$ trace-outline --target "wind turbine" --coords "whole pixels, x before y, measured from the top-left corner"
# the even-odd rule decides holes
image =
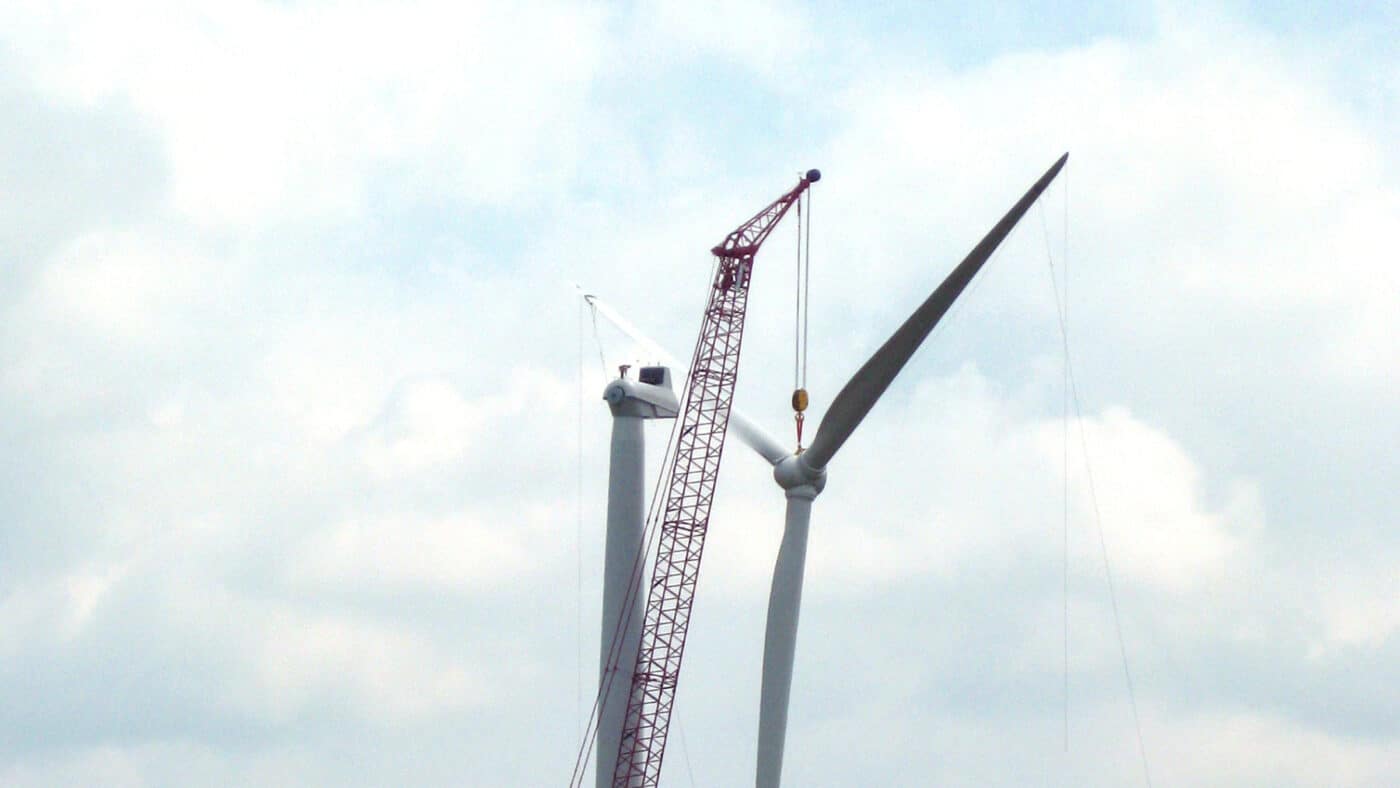
[[[780,781],[812,503],[826,486],[827,467],[926,338],[1010,232],[1058,174],[1068,159],[1066,152],[1029,189],[913,313],[856,372],[831,401],[808,450],[792,453],[738,411],[730,416],[737,436],[772,464],[774,479],[783,490],[787,499],[784,531],[775,565],[769,599],[763,656],[756,775],[756,788],[778,788]],[[623,331],[664,359],[666,354],[612,310],[606,308],[594,297],[588,297],[590,304]]]

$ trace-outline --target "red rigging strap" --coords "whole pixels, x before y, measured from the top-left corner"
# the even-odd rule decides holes
[[[714,496],[737,375],[753,258],[772,230],[808,187],[822,177],[817,170],[809,170],[796,186],[733,231],[712,250],[718,260],[678,420],[672,466],[662,489],[665,496],[655,566],[650,580],[639,649],[613,777],[614,788],[658,785],[712,502]]]

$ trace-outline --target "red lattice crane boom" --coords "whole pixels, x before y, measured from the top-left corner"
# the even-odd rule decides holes
[[[613,777],[613,787],[658,786],[667,736],[737,376],[751,272],[755,256],[770,232],[821,173],[811,169],[793,188],[729,234],[724,241],[711,250],[718,259],[680,413],[671,468],[663,488],[665,496],[656,558],[650,582],[638,654]]]

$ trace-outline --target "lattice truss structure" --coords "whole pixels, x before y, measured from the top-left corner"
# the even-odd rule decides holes
[[[649,586],[641,638],[613,781],[614,788],[658,785],[670,721],[737,377],[753,260],[766,237],[817,176],[800,180],[798,185],[732,232],[725,241],[711,250],[717,257],[714,279],[694,355],[678,424],[672,464],[665,487],[656,559]]]

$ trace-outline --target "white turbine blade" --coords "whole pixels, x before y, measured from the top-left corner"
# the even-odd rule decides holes
[[[683,374],[687,368],[681,366],[675,357],[647,336],[606,302],[596,295],[585,292],[575,283],[576,288],[584,300],[611,324],[662,362]]]
[[[922,304],[851,378],[835,397],[823,418],[810,447],[801,457],[803,464],[814,470],[823,469],[871,409],[924,340],[1008,234],[1063,167],[1068,157],[1067,152],[1039,179]]]
[[[741,412],[736,409],[731,409],[729,425],[730,431],[742,442],[754,450],[767,461],[775,466],[784,459],[790,456],[792,452],[781,444],[774,438]]]
[[[686,381],[682,377],[688,375],[689,366],[681,363],[598,296],[584,293],[579,287],[580,295],[607,321],[662,362],[672,368],[674,374],[682,378],[678,383],[683,391]],[[790,455],[791,451],[783,446],[780,442],[737,408],[731,408],[729,427],[739,440],[754,450],[771,464],[775,465]]]
[[[800,487],[788,492],[784,534],[776,562],[770,595],[765,636],[761,690],[756,781],[757,788],[778,788],[780,781],[805,563],[809,524],[814,491],[809,487]]]

